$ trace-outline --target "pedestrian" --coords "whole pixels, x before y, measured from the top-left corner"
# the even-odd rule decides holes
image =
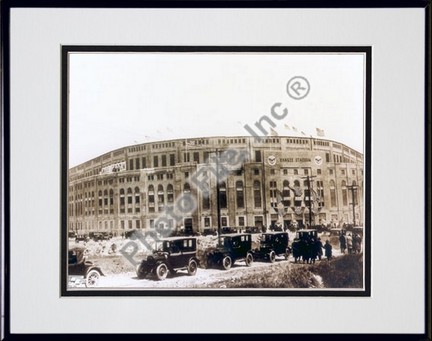
[[[332,258],[332,247],[328,240],[325,243],[324,247],[323,247],[325,251],[325,255],[328,261]]]
[[[315,242],[315,253],[319,260],[321,260],[323,252],[322,251],[323,245],[321,241],[321,238],[318,237]]]
[[[361,235],[355,234],[353,238],[353,252],[356,253],[360,253],[361,251],[361,244],[362,240],[360,236]]]
[[[344,254],[346,247],[346,239],[344,235],[341,230],[341,232],[339,237],[340,247],[341,253]]]
[[[353,250],[352,251],[353,245],[353,240],[350,233],[348,233],[346,237],[346,245],[348,250],[348,254],[351,254]]]
[[[296,264],[299,260],[300,261],[301,256],[302,256],[300,248],[300,239],[296,238],[295,238],[291,246],[292,248],[292,252],[294,259],[294,260]]]

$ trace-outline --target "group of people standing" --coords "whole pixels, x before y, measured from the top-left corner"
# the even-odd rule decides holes
[[[328,261],[333,257],[333,247],[328,239],[323,245],[321,238],[315,235],[304,235],[300,238],[298,237],[294,239],[291,246],[292,248],[292,254],[296,263],[301,261],[309,264],[314,263],[317,259],[321,260],[323,256],[323,248],[324,250],[324,255]],[[362,237],[358,234],[354,233],[341,233],[339,237],[340,249],[342,254],[345,254],[345,250],[349,254],[361,252]]]
[[[350,233],[345,234],[341,233],[339,237],[340,249],[342,254],[344,254],[346,250],[349,254],[356,253],[360,253],[361,251],[361,246],[362,240],[361,236],[357,234],[353,234],[353,236],[352,237]]]
[[[317,259],[321,260],[323,255],[323,248],[325,251],[325,256],[328,260],[332,258],[332,247],[328,240],[326,242],[324,245],[321,241],[321,238],[313,236],[307,236],[304,238],[297,238],[293,240],[292,247],[292,252],[295,262],[303,261],[303,263],[307,263],[309,264],[314,263]]]

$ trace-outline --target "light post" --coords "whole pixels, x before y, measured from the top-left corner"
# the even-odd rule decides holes
[[[351,185],[346,187],[351,190],[352,198],[352,202],[351,202],[353,213],[353,225],[355,228],[356,224],[355,213],[356,197],[354,193],[357,189],[358,187],[355,185]]]

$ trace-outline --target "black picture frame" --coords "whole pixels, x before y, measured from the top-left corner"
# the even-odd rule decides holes
[[[2,59],[3,66],[2,70],[3,84],[2,95],[3,109],[2,124],[4,133],[3,138],[4,151],[2,161],[2,168],[4,175],[2,200],[4,209],[3,223],[4,229],[2,264],[4,271],[4,298],[2,304],[5,313],[4,322],[4,336],[6,340],[33,338],[35,334],[13,334],[10,330],[10,279],[11,263],[10,252],[11,248],[10,241],[11,226],[10,222],[10,201],[11,189],[8,180],[11,174],[10,161],[11,156],[10,151],[10,83],[11,79],[10,68],[10,13],[12,9],[25,7],[34,8],[132,8],[264,8],[327,8],[331,9],[342,8],[424,8],[426,20],[425,35],[425,145],[425,207],[429,208],[431,201],[431,160],[430,156],[431,138],[431,70],[430,66],[431,54],[430,34],[431,26],[430,22],[431,10],[430,1],[355,1],[348,4],[341,1],[249,1],[202,1],[198,2],[194,1],[151,1],[147,2],[131,1],[105,1],[104,3],[83,1],[39,1],[33,2],[25,1],[3,1],[1,5],[2,45],[3,52]],[[374,335],[385,340],[431,340],[431,272],[431,217],[430,210],[426,208],[425,213],[425,296],[425,332],[420,334],[393,334],[391,333]],[[348,337],[354,340],[362,340],[375,334],[361,334],[359,329],[359,334],[314,334],[314,337],[332,340],[344,340]],[[67,334],[61,336],[66,339],[95,337],[88,334]],[[306,339],[312,335],[306,331],[302,334],[289,334],[289,336],[298,339]],[[38,334],[39,337],[50,338],[61,337],[59,334]],[[141,336],[132,334],[125,334],[121,336],[132,339]],[[93,292],[95,296],[107,294],[102,292]],[[370,295],[370,282],[366,293]],[[369,248],[367,260],[371,261]],[[66,132],[63,125],[62,130],[63,137]],[[65,161],[63,157],[62,162],[64,170]],[[131,295],[142,295],[142,292],[136,293]],[[161,335],[154,335],[151,337],[164,337]],[[167,297],[174,293],[166,292]],[[62,177],[62,186],[66,186]],[[189,335],[194,338],[199,335]],[[65,246],[63,242],[62,252]],[[281,337],[279,334],[273,337]]]

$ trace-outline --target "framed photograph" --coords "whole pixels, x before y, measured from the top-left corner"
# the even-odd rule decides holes
[[[12,2],[2,3],[4,101],[3,207],[2,256],[4,335],[9,340],[20,334],[82,334],[249,333],[283,333],[305,338],[310,334],[340,338],[376,334],[391,338],[430,340],[430,158],[430,41],[430,6],[428,2],[373,5],[360,2],[349,8],[323,1],[317,8],[286,2],[236,2],[174,3],[40,4],[29,6]],[[317,311],[313,324],[307,323],[312,311]],[[225,320],[223,332],[217,321]],[[175,312],[171,319],[159,318]]]
[[[370,295],[370,195],[368,175],[370,140],[370,101],[371,49],[366,47],[199,47],[195,46],[113,47],[63,46],[63,53],[63,132],[68,131],[62,139],[68,162],[63,168],[63,238],[63,295],[173,295]],[[323,92],[313,100],[308,96],[321,91],[311,89],[315,79],[326,80],[318,86]],[[325,138],[325,131],[331,130],[341,138],[332,140]],[[298,69],[290,78],[280,70]],[[168,102],[166,84],[172,87]],[[250,122],[253,111],[258,116],[255,122]],[[328,81],[337,87],[328,92]],[[301,103],[309,108],[301,114]],[[144,111],[155,115],[150,121]],[[264,103],[257,103],[258,95]]]

